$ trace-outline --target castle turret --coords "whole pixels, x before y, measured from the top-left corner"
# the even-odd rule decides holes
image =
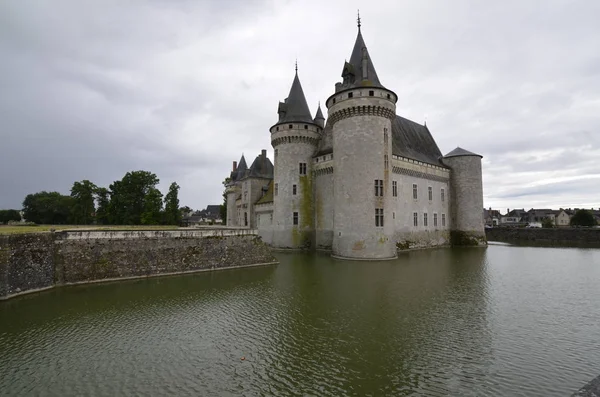
[[[244,177],[248,169],[244,155],[243,154],[239,162],[233,162],[233,168],[229,178],[229,181],[226,186],[227,204],[227,213],[226,226],[240,226],[239,217],[237,210],[236,201],[240,193],[239,185],[237,182]]]
[[[450,215],[451,239],[452,245],[486,245],[486,239],[482,214],[483,204],[482,173],[482,166],[481,162],[482,156],[458,147],[444,156],[443,162],[451,168],[450,179]]]
[[[288,96],[284,102],[280,102],[278,109],[279,119],[277,123],[271,127],[271,143],[274,149],[275,157],[273,212],[273,246],[281,248],[296,248],[307,247],[311,245],[314,228],[312,177],[312,158],[319,140],[322,128],[317,119],[312,118],[296,69],[296,73]]]
[[[391,172],[392,144],[392,121],[396,116],[396,94],[382,85],[378,77],[362,35],[359,22],[357,38],[349,61],[344,63],[342,74],[343,81],[335,85],[335,93],[327,99],[328,123],[333,127],[334,177],[334,197],[333,254],[339,257],[357,259],[387,259],[396,257],[396,248],[393,238]]]
[[[325,119],[324,117],[319,103],[316,115],[314,119],[314,123],[318,125],[322,128],[324,128],[325,124]]]

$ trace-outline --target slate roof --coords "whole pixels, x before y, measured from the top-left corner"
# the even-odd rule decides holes
[[[380,82],[362,35],[361,31],[359,26],[357,37],[349,61],[345,62],[342,74],[344,81],[342,85],[343,89],[365,86],[384,87]],[[367,78],[363,80],[362,62],[365,55],[367,59]]]
[[[442,155],[435,141],[427,127],[397,115],[392,124],[392,133],[393,139],[392,154],[419,161],[447,168],[446,166],[441,163],[441,159]]]
[[[298,122],[314,123],[299,79],[297,70],[288,96],[284,102],[280,102],[278,110],[279,116],[278,125],[279,123]]]
[[[320,104],[319,104],[316,115],[314,119],[314,121],[321,120],[325,120],[321,109]]]
[[[435,141],[427,127],[397,115],[395,119],[392,123],[392,154],[442,167],[447,168],[440,160],[442,155]],[[323,130],[321,139],[315,156],[319,156],[333,152],[332,125],[328,122]]]
[[[459,147],[458,147],[453,150],[444,156],[446,158],[452,157],[467,156],[475,156],[484,157],[480,155],[472,152],[471,152]]]
[[[249,170],[248,177],[259,178],[265,178],[272,179],[274,176],[274,168],[272,163],[268,157],[267,158],[265,153],[264,157],[262,154],[256,157]]]
[[[273,202],[273,198],[274,192],[273,194],[274,187],[274,183],[272,179],[267,186],[267,190],[265,194],[255,203],[258,204],[264,204],[268,203]]]
[[[244,177],[247,170],[248,169],[244,155],[242,155],[242,156],[235,171],[231,171],[230,177],[232,181],[236,181],[241,179]]]

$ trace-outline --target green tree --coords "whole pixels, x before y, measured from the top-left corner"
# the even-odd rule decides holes
[[[88,180],[82,180],[84,181],[74,183],[71,189],[71,196],[73,199],[73,205],[71,209],[71,221],[76,224],[92,224],[94,219],[95,211],[95,203],[94,195],[97,189],[97,186]]]
[[[231,180],[231,178],[227,177],[222,183],[225,188],[222,195],[223,199],[223,204],[220,205],[220,216],[224,224],[226,224],[227,220],[227,194],[226,189]]]
[[[156,225],[161,223],[162,213],[162,193],[158,189],[154,188],[150,188],[146,195],[144,199],[144,206],[143,211],[141,215],[141,224],[148,225]]]
[[[555,226],[553,221],[549,218],[544,218],[544,220],[542,222],[542,227],[545,228],[553,228]]]
[[[156,195],[156,185],[160,182],[156,175],[147,171],[133,171],[127,173],[120,181],[116,181],[109,186],[110,190],[109,219],[110,223],[130,225],[142,224],[142,215],[151,205],[145,203],[149,193],[154,192],[150,199],[155,199]],[[162,206],[162,193],[161,195],[161,208]]]
[[[165,197],[164,204],[165,202],[164,221],[165,224],[174,225],[180,225],[182,217],[181,212],[179,208],[178,192],[180,188],[176,182],[173,182],[170,186],[168,192]]]
[[[95,192],[95,197],[97,202],[96,219],[96,223],[103,225],[109,224],[109,208],[110,202],[109,193],[108,189],[104,188],[97,188]]]
[[[68,224],[70,220],[70,216],[73,205],[73,198],[69,196],[64,196],[57,192],[49,192],[43,191],[33,194],[27,195],[23,203],[24,218],[28,221],[40,224]]]
[[[21,220],[21,216],[19,210],[10,209],[8,210],[0,210],[0,224],[7,223],[11,221],[15,221],[17,222]]]
[[[587,210],[581,209],[576,212],[573,216],[570,221],[570,226],[586,226],[590,227],[596,225],[596,221],[592,213]]]

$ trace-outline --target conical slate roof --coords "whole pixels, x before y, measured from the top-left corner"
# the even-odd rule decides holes
[[[452,157],[467,156],[473,156],[484,157],[480,155],[472,152],[471,152],[459,147],[458,147],[453,150],[444,156],[446,158]]]
[[[288,96],[283,104],[280,102],[278,111],[279,115],[279,123],[290,122],[300,122],[313,123],[313,119],[310,112],[297,72],[297,70]]]
[[[248,169],[246,161],[244,155],[242,155],[242,156],[235,171],[232,171],[230,177],[232,181],[236,181],[244,177],[247,170]]]
[[[344,86],[366,86],[383,87],[379,80],[372,61],[362,35],[361,31],[359,27],[357,36],[349,62],[345,62],[344,68],[341,76],[344,77]],[[366,79],[363,79],[363,57],[367,57],[367,64]],[[349,74],[353,76],[348,76]]]
[[[325,120],[321,108],[319,103],[316,115],[314,120]]]

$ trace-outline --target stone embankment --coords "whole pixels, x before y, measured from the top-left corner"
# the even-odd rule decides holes
[[[495,241],[519,244],[529,244],[567,246],[600,247],[600,228],[492,228],[486,230],[486,234],[488,241]]]
[[[64,231],[52,233],[0,235],[0,301],[24,293],[51,288],[55,286],[174,274],[276,263],[271,251],[261,240],[256,230],[240,229],[193,230],[152,231],[116,231]]]

